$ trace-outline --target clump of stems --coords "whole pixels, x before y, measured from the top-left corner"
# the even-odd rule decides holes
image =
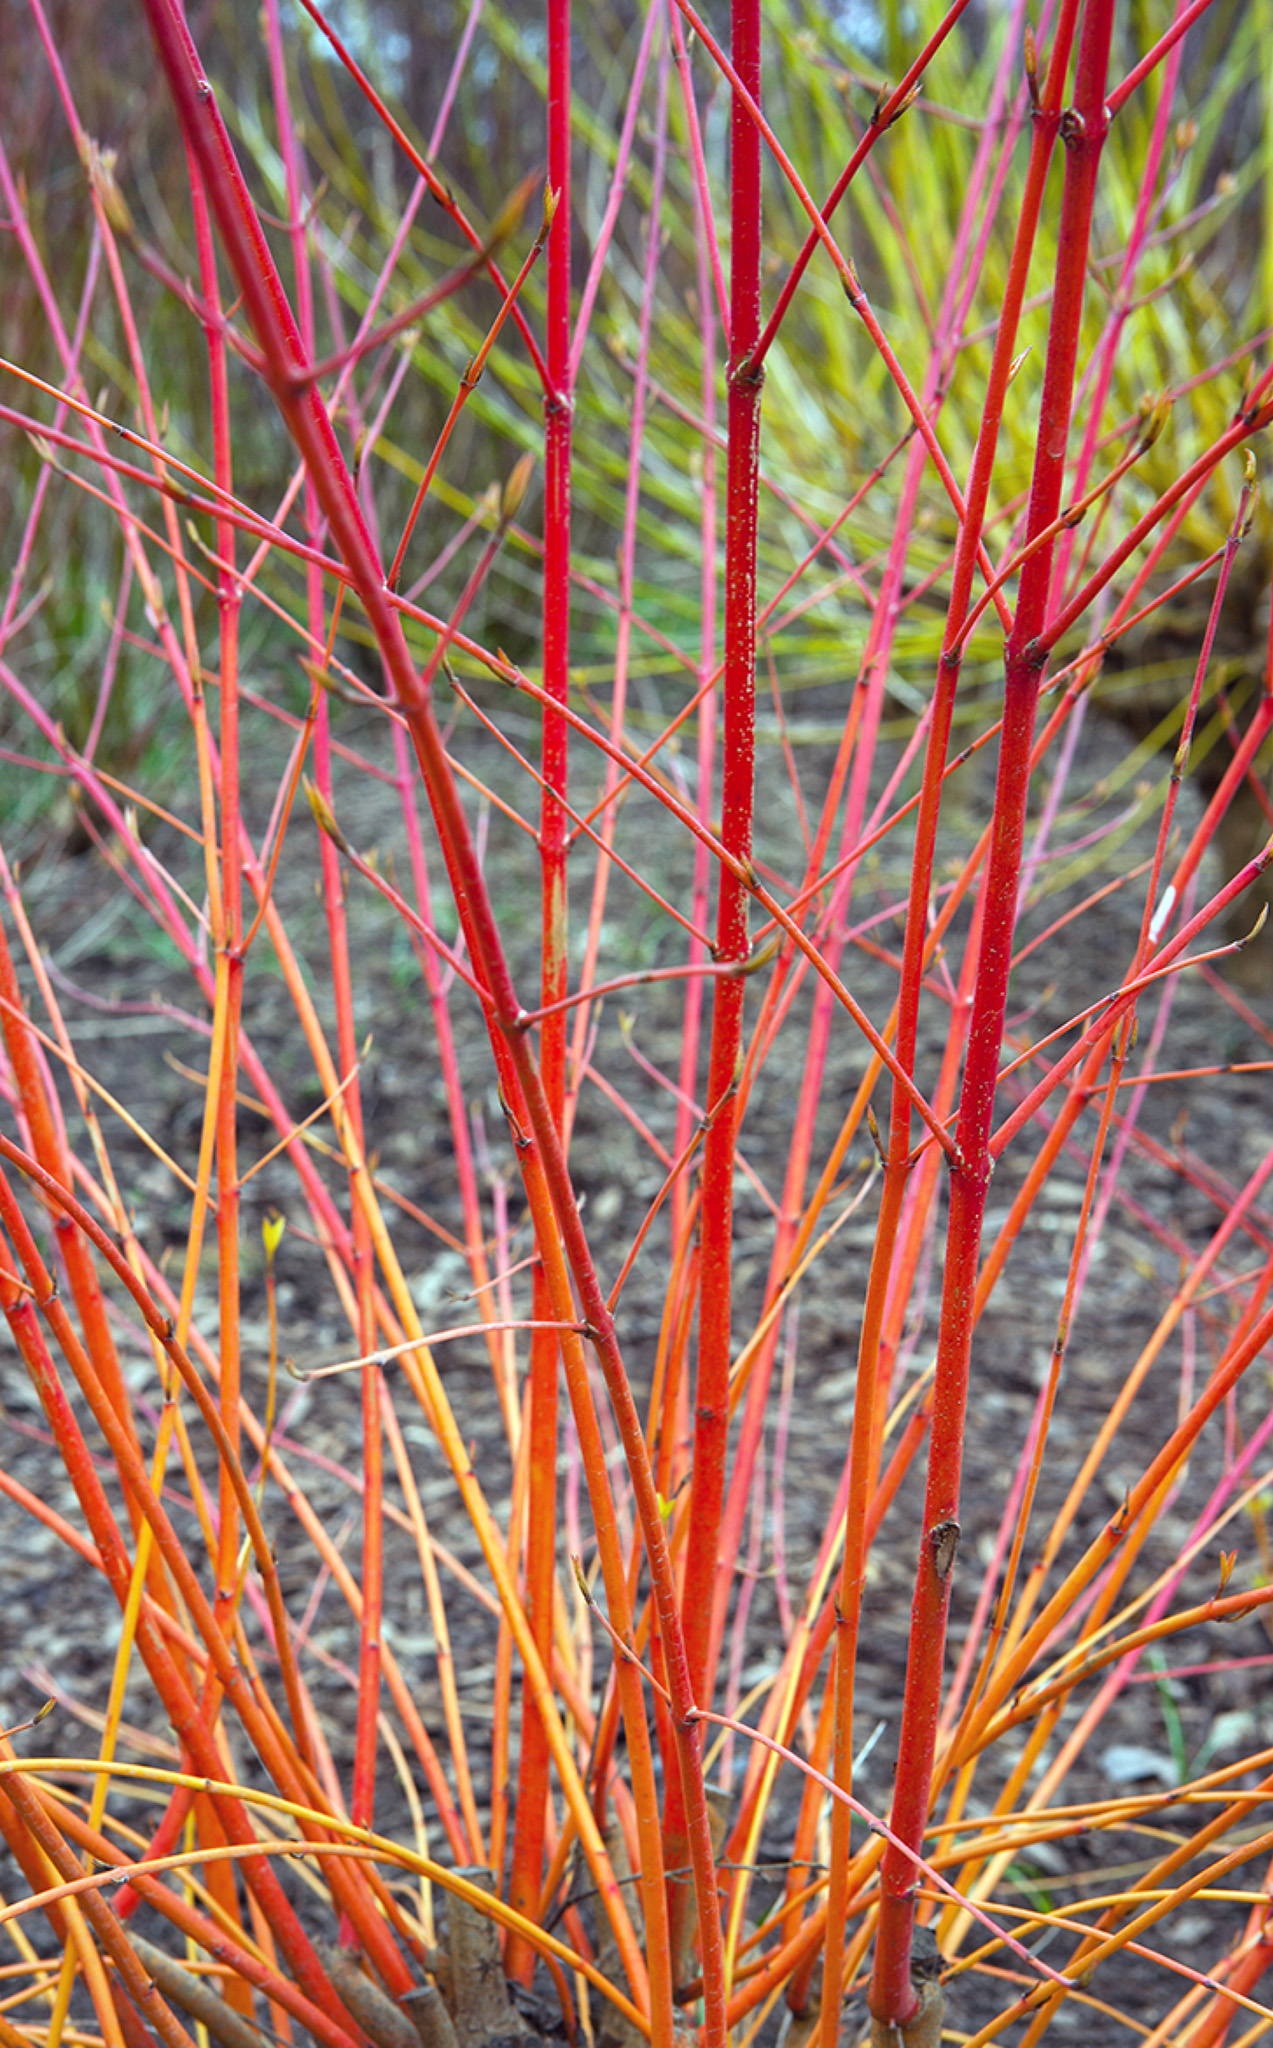
[[[0,1736],[0,1830],[12,1861],[0,2043],[312,2039],[332,2048],[396,2041],[426,2007],[469,2048],[495,2038],[459,1961],[466,1913],[497,1924],[505,1976],[554,2000],[570,2041],[750,2043],[789,2021],[836,2048],[855,1991],[872,2041],[1040,2039],[1063,2007],[1195,2048],[1266,2023],[1269,1751],[1185,1741],[1181,1674],[1223,1687],[1266,1660],[1269,1451],[1273,1145],[1233,1107],[1269,1067],[1265,1014],[1234,978],[1273,846],[1259,765],[1273,719],[1256,449],[1273,416],[1264,190],[1222,162],[1252,112],[1253,23],[1196,0],[1140,36],[1108,0],[883,11],[877,32],[731,0],[727,35],[685,0],[609,12],[471,6],[450,49],[433,22],[377,37],[370,10],[268,0],[255,27],[143,0],[152,159],[108,146],[123,30],[28,0],[17,61],[47,119],[0,116],[0,171],[14,310],[0,410],[15,483],[0,595],[0,745],[14,801],[0,827],[0,1293],[15,1367],[40,1406],[0,1460],[6,1506],[119,1613],[97,1700],[23,1642],[15,1659],[82,1733],[42,1756],[29,1721]],[[1178,680],[1096,777],[1084,756],[1104,675],[1148,688],[1166,647]],[[1163,1701],[1171,1784],[1100,1775],[1151,1680]],[[1114,1261],[1147,1280],[1153,1310],[1108,1329],[1094,1395],[1070,1384],[1083,1318],[1114,1319]],[[97,1071],[92,1019],[162,1032],[173,1079]],[[92,933],[125,918],[163,985],[108,987]],[[995,1347],[1019,1272],[1038,1383]],[[1191,1001],[1192,1031],[1240,1038],[1246,1056],[1176,1057],[1171,1034]],[[1137,1841],[1090,1897],[1075,1843]],[[887,1657],[875,1587],[914,1583]],[[406,1617],[427,1614],[428,1710]],[[427,136],[408,90],[416,56],[429,76]],[[76,948],[78,863],[93,904]]]

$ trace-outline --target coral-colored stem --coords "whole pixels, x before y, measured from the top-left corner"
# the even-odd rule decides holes
[[[5,1276],[0,1276],[0,1306],[43,1404],[120,1608],[128,1603],[131,1563],[36,1317],[30,1296]],[[197,1770],[213,1778],[222,1766],[213,1737],[155,1624],[143,1608],[137,1623],[137,1645],[176,1732]],[[337,2020],[339,2006],[268,1860],[247,1852],[243,1860],[244,1875],[268,1910],[294,1975],[305,1993]],[[115,1423],[69,1326],[58,1314],[57,1301],[5,1178],[0,1174],[0,1211],[32,1287],[47,1304],[46,1312],[63,1324],[58,1334],[73,1363],[79,1362],[84,1388],[94,1393],[96,1418],[122,1471],[132,1462],[124,1448],[121,1427]],[[186,1565],[184,1593],[193,1595],[210,1647],[219,1646],[226,1675],[243,1706],[244,1687],[192,1572]],[[145,1473],[134,1468],[132,1481],[169,1563],[185,1564],[159,1504],[146,1498]],[[254,1839],[250,1819],[240,1801],[219,1800],[220,1816],[230,1838],[248,1844]],[[6,1266],[14,1258],[4,1243]]]

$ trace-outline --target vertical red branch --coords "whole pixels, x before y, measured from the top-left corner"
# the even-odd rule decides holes
[[[844,1553],[839,1592],[833,1685],[835,1694],[834,1776],[847,1792],[852,1790],[856,1661],[868,1547],[868,1513],[875,1495],[883,1407],[886,1315],[897,1294],[896,1252],[910,1179],[911,1100],[903,1088],[894,1087],[883,1187],[859,1345]],[[968,608],[1030,263],[1061,113],[1061,103],[1078,12],[1078,0],[1067,0],[1059,15],[1046,84],[1035,109],[1031,153],[954,565],[944,649],[957,648]],[[958,656],[943,652],[937,675],[913,852],[901,972],[896,1047],[898,1058],[909,1074],[914,1068],[936,838],[959,669]],[[850,1815],[839,1802],[833,1809],[821,2023],[823,2043],[834,2042],[839,2023],[839,2000],[849,1883]]]
[[[542,712],[541,893],[541,1004],[557,1003],[567,993],[568,724],[554,707],[567,701],[570,617],[572,383],[570,336],[571,290],[571,0],[548,0],[548,185],[556,205],[547,245],[543,633],[543,680],[547,699]],[[555,1564],[559,1354],[555,1332],[540,1327],[531,1337],[528,1427],[530,1432],[525,1581],[526,1615],[546,1665],[550,1663]],[[548,1791],[549,1747],[527,1675],[523,1691],[522,1731],[509,1895],[516,1909],[534,1919],[540,1897]],[[559,1132],[563,1125],[568,1017],[562,1010],[542,1022],[539,1060],[548,1105]],[[536,1958],[527,1945],[510,1940],[505,1958],[508,1971],[529,1986]],[[554,1314],[541,1261],[535,1261],[533,1317],[542,1324]]]
[[[984,913],[952,1180],[923,1527],[918,1559],[892,1821],[900,1846],[890,1843],[882,1864],[880,1918],[870,2005],[880,2023],[900,2027],[914,2016],[917,2002],[909,1972],[916,1867],[905,1849],[919,1850],[928,1813],[958,1516],[978,1259],[992,1163],[989,1144],[1012,952],[1035,713],[1044,664],[1035,643],[1045,624],[1054,547],[1046,541],[1025,562],[1015,620],[1005,653],[1005,702],[990,853],[983,893]],[[1074,104],[1060,122],[1067,155],[1053,305],[1027,525],[1027,543],[1053,525],[1060,509],[1097,173],[1108,125],[1105,92],[1115,0],[1089,0],[1080,38]]]
[[[726,848],[743,863],[750,862],[753,823],[759,438],[763,373],[751,361],[761,331],[761,133],[737,96],[731,112],[731,197],[730,347],[728,365],[721,837]],[[708,1128],[704,1147],[699,1352],[692,1475],[682,1612],[690,1680],[696,1699],[706,1704],[711,1691],[711,1624],[726,1465],[731,1318],[733,1196],[742,1044],[744,978],[725,976],[715,981],[707,1098]],[[721,869],[715,952],[718,961],[744,961],[749,951],[748,893],[733,871]],[[731,51],[739,79],[755,101],[761,92],[760,0],[733,0]],[[682,1865],[683,1810],[674,1784],[669,1790],[667,1825],[669,1866]],[[674,1941],[682,1916],[674,1913]]]

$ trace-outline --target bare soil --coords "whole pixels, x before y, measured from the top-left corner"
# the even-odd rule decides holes
[[[1186,1252],[1197,1253],[1273,1139],[1268,1076],[1231,1074],[1149,1088],[1071,1333],[1034,1530],[1042,1531],[1073,1480],[1096,1427],[1171,1296]],[[53,827],[23,882],[29,912],[54,967],[81,1059],[175,1159],[189,1170],[198,1149],[207,1018],[175,958],[94,851],[75,853]],[[1105,1797],[1121,1770],[1162,1795],[1161,1808],[1134,1828],[1061,1842],[1008,1880],[1023,1905],[1046,1893],[1057,1905],[1104,1894],[1193,1823],[1171,1797],[1181,1762],[1225,1762],[1273,1743],[1273,1709],[1258,1657],[1270,1647],[1257,1620],[1197,1631],[1173,1646],[1171,1663],[1216,1669],[1128,1687],[1068,1777],[1067,1799]],[[760,1574],[753,1588],[740,1681],[746,1689],[775,1667],[781,1646],[773,1517],[780,1506],[787,1587],[799,1604],[847,1453],[857,1334],[875,1211],[870,1196],[800,1291],[796,1388],[781,1473],[770,1444]],[[977,1335],[951,1658],[958,1657],[1052,1346],[1086,1160],[1077,1149],[1032,1214]],[[350,926],[361,1027],[373,1035],[362,1069],[369,1139],[383,1177],[448,1230],[459,1231],[450,1139],[428,1012],[405,938],[383,901],[352,878]],[[104,1706],[119,1621],[106,1586],[9,1501],[0,1499],[5,1596],[0,1616],[0,1718],[12,1724],[54,1689],[66,1704],[34,1740],[41,1751],[73,1750],[92,1739],[70,1713]],[[250,1273],[242,1329],[252,1398],[263,1395],[267,1344],[259,1225],[276,1205],[292,1224],[277,1257],[283,1350],[305,1366],[350,1354],[347,1326],[280,1159],[245,1187],[242,1236]],[[886,1810],[903,1679],[922,1472],[915,1470],[890,1514],[872,1561],[858,1698],[863,1739],[881,1729],[862,1772],[863,1797]],[[1142,901],[1132,883],[1020,964],[1011,1013],[1036,1038],[1117,984],[1133,946]],[[360,1542],[357,1382],[341,1378],[285,1387],[278,1442],[329,1530],[355,1563]],[[349,1765],[356,1632],[282,1497],[266,1494],[289,1607],[303,1622],[305,1671],[339,1769]],[[1223,1295],[1191,1318],[1151,1371],[1092,1487],[1059,1563],[1075,1558],[1171,1431],[1188,1377],[1205,1378],[1212,1332],[1229,1312]],[[571,1155],[604,1271],[614,1271],[663,1170],[636,1132],[591,1085],[582,1094]],[[1236,996],[1197,971],[1179,979],[1156,1064],[1161,1070],[1239,1063],[1269,1054],[1273,965],[1264,989]],[[665,1145],[672,1138],[674,1102],[633,1057],[673,1074],[680,1049],[676,996],[650,986],[606,1007],[593,1057]],[[1208,1430],[1132,1579],[1138,1591],[1178,1555],[1235,1446],[1267,1404],[1267,1374],[1259,1368],[1220,1426]],[[1150,2028],[1184,1987],[1155,1963],[1127,1956],[1059,2013],[1053,2036],[1105,2048],[1130,2037],[1110,2005]],[[249,969],[245,1027],[300,1118],[320,1097],[283,982],[261,946]],[[781,1188],[809,990],[803,991],[747,1111],[746,1159],[771,1193]],[[432,1732],[443,1743],[431,1634],[410,1538],[389,1527],[388,1630]],[[3,1336],[4,1465],[78,1526],[78,1512],[34,1398]],[[107,1113],[112,1153],[142,1238],[153,1253],[176,1261],[185,1242],[185,1196],[166,1168]],[[445,1380],[491,1498],[507,1498],[508,1453],[483,1345],[446,1346]],[[482,1798],[497,1630],[490,1610],[452,1578],[450,1610],[466,1724]],[[1126,749],[1121,734],[1088,719],[1053,845],[1076,841],[1130,801],[1106,788]],[[518,831],[491,813],[488,864],[522,975],[534,969],[537,910]],[[400,1408],[434,1534],[481,1580],[482,1564],[429,1431],[403,1398]],[[511,1155],[477,1015],[461,993],[455,1000],[463,1071],[526,1249]],[[620,1332],[639,1391],[649,1382],[662,1311],[665,1240],[655,1230],[624,1298]],[[283,912],[322,984],[323,934],[309,817],[296,817],[277,886]],[[1173,1962],[1206,1971],[1245,1916],[1241,1904],[1194,1903],[1151,1932],[1145,1945]],[[336,809],[359,850],[402,858],[393,789],[341,769]],[[405,1216],[398,1234],[423,1309],[445,1323],[466,1285],[462,1259]],[[739,1180],[738,1327],[745,1330],[762,1296],[773,1218],[755,1186]],[[675,957],[645,904],[616,876],[606,916],[615,968]],[[1012,1995],[1003,1957],[950,1983],[949,2027],[972,2032]],[[689,855],[662,843],[634,798],[619,833],[666,887],[686,891]],[[862,1070],[864,1049],[847,1022],[837,1026],[819,1140],[826,1143]],[[777,799],[763,811],[761,856],[789,876],[799,867],[793,807]],[[463,718],[454,746],[492,785],[530,799],[492,743]],[[873,1016],[886,1014],[894,969],[861,947],[849,955],[852,989]],[[261,739],[246,796],[249,824],[259,834],[277,783],[280,741]],[[155,1380],[135,1326],[120,1326],[143,1429],[155,1421]],[[1026,941],[1097,885],[1095,874],[1030,903],[1022,921]],[[942,1248],[933,1244],[923,1323],[911,1333],[909,1372],[932,1356]],[[1273,1202],[1255,1204],[1231,1268],[1255,1267],[1273,1242]],[[1006,1157],[992,1193],[991,1229],[1001,1221],[1034,1151],[1026,1142]],[[896,871],[880,864],[863,872],[856,900],[863,920],[896,899]],[[153,847],[200,900],[196,851],[161,827]],[[779,1863],[798,1788],[784,1783],[760,1855]],[[966,770],[956,818],[984,816],[990,763]],[[410,1830],[408,1809],[386,1758],[380,1793],[383,1827]],[[929,1006],[919,1070],[935,1074],[945,1017],[940,992]],[[387,759],[371,721],[347,712],[340,737]],[[264,1120],[245,1103],[240,1135],[247,1160],[272,1142]],[[1231,1528],[1241,1575],[1261,1568],[1250,1522]],[[1216,1582],[1211,1555],[1191,1567],[1181,1597],[1205,1598]],[[1152,825],[1132,830],[1117,859],[1129,869],[1151,845]],[[209,1258],[197,1313],[215,1334],[215,1270]],[[170,1484],[172,1508],[199,1542],[184,1478]],[[815,795],[827,765],[813,752],[801,761]],[[1258,1888],[1265,1874],[1259,1858],[1234,1880]],[[898,937],[887,921],[868,935],[886,948]],[[120,1802],[144,1826],[144,1802]]]

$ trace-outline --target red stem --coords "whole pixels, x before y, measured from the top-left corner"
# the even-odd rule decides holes
[[[859,1345],[849,1492],[834,1675],[836,1706],[835,1780],[851,1790],[855,1669],[868,1544],[867,1510],[875,1490],[880,1420],[888,1382],[882,1375],[886,1310],[901,1297],[896,1255],[911,1170],[911,1104],[908,1095],[894,1087],[885,1177]],[[1053,150],[1077,5],[1071,0],[1059,24],[1040,114],[1036,120],[1017,232],[956,553],[945,646],[955,650],[968,608],[1031,253]],[[905,1072],[914,1070],[933,864],[959,664],[955,653],[939,663],[912,861],[901,975],[896,1050]],[[823,2043],[835,2041],[848,1897],[849,1809],[833,1809],[822,2013]]]
[[[1035,713],[1043,666],[1034,643],[1046,618],[1054,545],[1033,552],[1023,567],[1017,615],[1005,654],[1005,707],[991,846],[983,890],[984,916],[956,1141],[936,1367],[927,1487],[916,1580],[893,1812],[893,1832],[908,1850],[919,1850],[928,1815],[953,1562],[942,1533],[957,1523],[978,1255],[991,1169],[989,1143],[1012,952]],[[1104,94],[1113,24],[1113,0],[1089,0],[1080,40],[1073,111],[1061,123],[1067,154],[1052,316],[1026,536],[1027,543],[1053,523],[1060,508],[1097,170],[1108,125]],[[909,1972],[914,1910],[914,1866],[910,1856],[891,1844],[881,1870],[881,1905],[870,2004],[877,2021],[899,2027],[913,2018],[918,2003]]]
[[[761,136],[736,96],[731,103],[731,246],[723,693],[722,844],[738,864],[750,864],[754,792],[757,538],[759,447],[763,374],[750,363],[760,330],[762,237]],[[711,1104],[702,1175],[700,1328],[692,1477],[682,1607],[689,1682],[694,1698],[702,1704],[712,1697],[711,1643],[729,1416],[733,1201],[738,1126],[744,980],[723,979],[715,985],[706,1101]],[[749,949],[748,894],[736,869],[721,867],[714,955],[720,963],[745,961]],[[731,47],[735,69],[754,100],[761,91],[760,0],[732,0]],[[668,1863],[675,1869],[687,1860],[682,1792],[670,1781],[665,1818]],[[686,1887],[672,1886],[673,1940],[678,1969],[683,1959]]]

